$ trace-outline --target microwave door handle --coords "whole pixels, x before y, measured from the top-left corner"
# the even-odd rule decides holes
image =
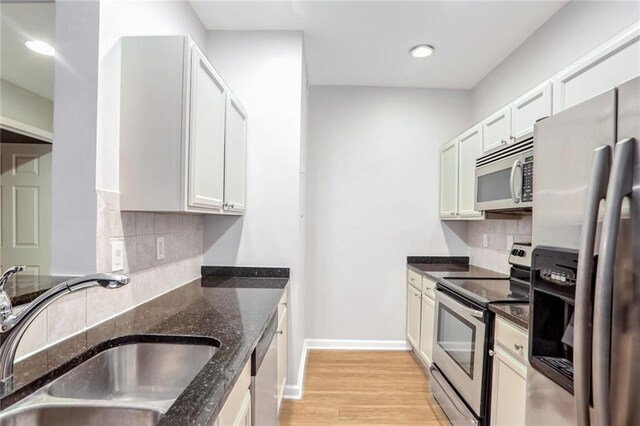
[[[611,147],[607,145],[594,149],[591,174],[587,192],[585,210],[582,224],[575,295],[574,352],[574,393],[578,426],[589,426],[590,422],[589,405],[591,386],[591,348],[592,344],[590,320],[592,301],[592,287],[595,240],[599,207],[601,200],[605,198],[611,164]]]
[[[515,185],[515,177],[516,171],[518,167],[521,167],[521,160],[515,160],[513,164],[511,169],[510,180],[510,190],[513,202],[517,204],[518,203],[520,202],[520,196],[516,194]]]
[[[633,159],[634,139],[630,138],[619,142],[615,146],[612,166],[607,189],[605,215],[602,226],[598,266],[597,266],[594,310],[593,357],[593,391],[594,423],[603,426],[611,426],[610,381],[611,319],[612,309],[614,267],[622,204],[623,200],[632,190]]]

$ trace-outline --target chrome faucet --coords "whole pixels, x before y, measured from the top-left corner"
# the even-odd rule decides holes
[[[63,296],[75,291],[97,286],[109,289],[114,289],[125,285],[130,282],[130,277],[126,275],[108,274],[97,274],[78,277],[56,285],[35,299],[21,311],[17,314],[13,314],[13,307],[4,287],[7,281],[12,275],[25,270],[25,266],[14,266],[6,271],[0,279],[0,389],[5,389],[12,383],[13,373],[13,365],[17,348],[19,343],[27,328],[42,311],[53,302]]]

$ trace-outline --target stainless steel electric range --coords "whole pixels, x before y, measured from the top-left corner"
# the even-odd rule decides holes
[[[488,309],[490,304],[512,303],[528,303],[531,260],[531,246],[523,244],[514,244],[509,259],[511,266],[510,276],[506,279],[455,279],[443,278],[438,281],[436,294],[433,363],[430,369],[430,386],[434,396],[453,425],[481,425],[486,423],[489,400],[488,383],[490,364],[488,356],[492,335],[494,316]]]

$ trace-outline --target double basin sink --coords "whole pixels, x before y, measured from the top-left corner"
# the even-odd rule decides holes
[[[220,343],[212,340],[212,344],[158,343],[129,343],[104,350],[61,376],[0,414],[0,426],[59,426],[87,426],[156,425],[163,414],[173,403],[216,352]]]

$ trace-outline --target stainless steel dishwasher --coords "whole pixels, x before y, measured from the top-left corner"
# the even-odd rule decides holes
[[[278,322],[277,313],[273,318],[257,345],[252,357],[252,363],[251,367],[252,377],[251,383],[252,413],[251,420],[252,426],[276,426],[278,422],[277,393],[277,342],[276,335]]]

